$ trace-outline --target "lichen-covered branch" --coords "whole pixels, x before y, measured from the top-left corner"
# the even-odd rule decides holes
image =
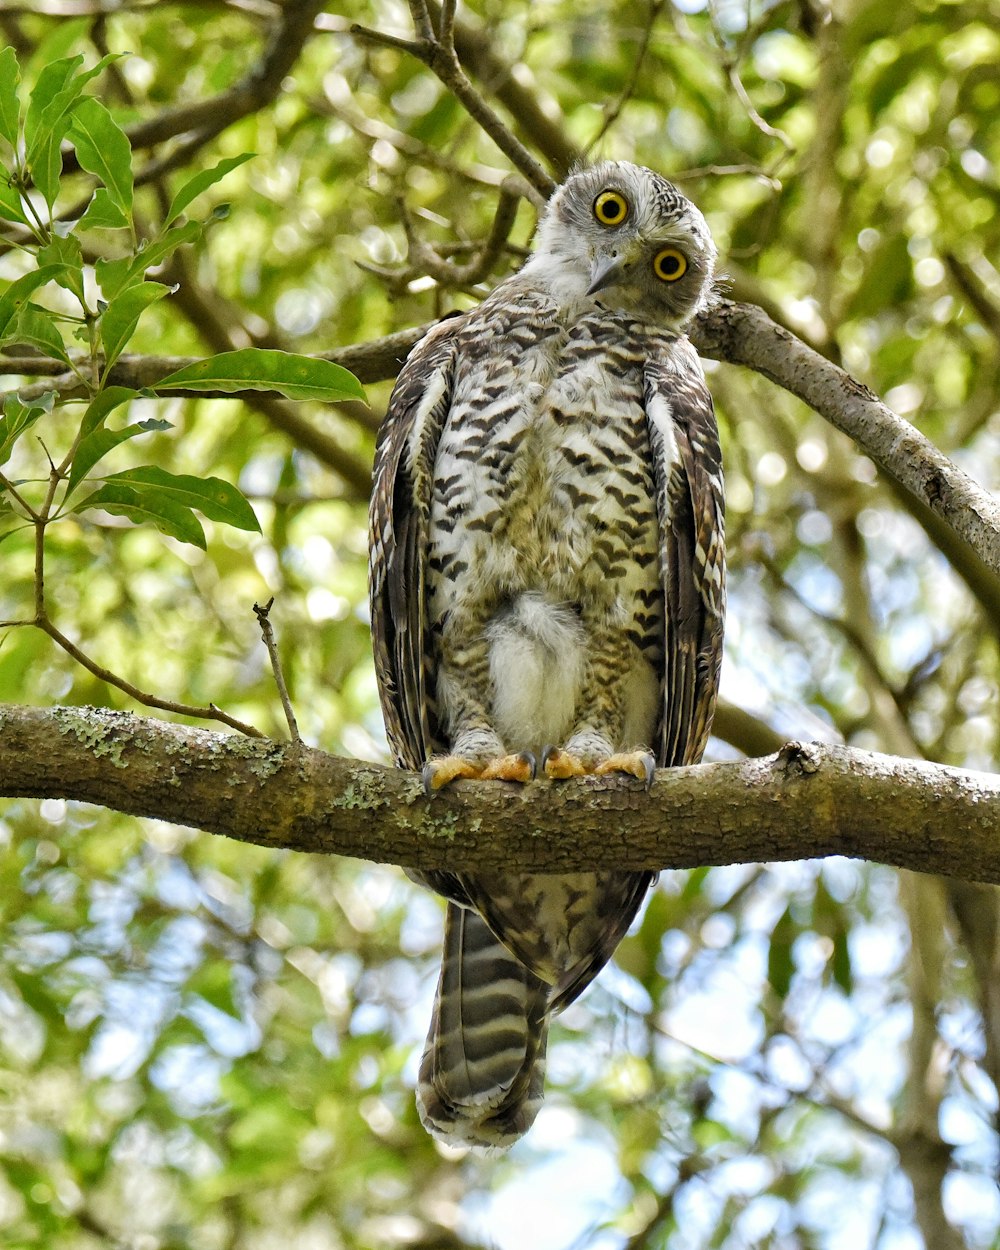
[[[415,773],[336,757],[298,744],[255,740],[100,709],[0,707],[0,797],[62,798],[92,803],[137,816],[153,817],[258,844],[313,852],[341,854],[425,869],[525,869],[556,872],[600,868],[672,868],[846,855],[972,880],[1000,882],[1000,777],[840,747],[793,743],[764,758],[662,770],[649,794],[629,780],[587,779],[564,783],[537,782],[524,787],[491,782],[460,783],[428,800]]]

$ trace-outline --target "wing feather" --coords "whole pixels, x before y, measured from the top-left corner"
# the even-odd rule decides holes
[[[438,745],[428,693],[425,595],[429,526],[434,465],[439,440],[451,403],[456,353],[456,333],[462,319],[453,317],[438,324],[411,352],[393,390],[377,444],[371,496],[369,590],[375,665],[388,739],[398,765],[419,770]]]
[[[725,604],[724,509],[721,452],[712,402],[693,348],[683,339],[673,342],[668,358],[647,363],[645,378],[645,401],[653,461],[661,544],[661,569],[665,601],[664,685],[661,728],[657,754],[660,767],[699,762],[707,744],[717,697],[721,661]]]

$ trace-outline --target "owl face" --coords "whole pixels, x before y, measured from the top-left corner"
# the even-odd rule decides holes
[[[536,257],[545,261],[551,276],[575,294],[593,297],[605,307],[632,313],[644,313],[679,328],[699,310],[710,294],[717,252],[702,213],[666,179],[646,168],[626,162],[605,162],[574,172],[552,197],[538,230]]]

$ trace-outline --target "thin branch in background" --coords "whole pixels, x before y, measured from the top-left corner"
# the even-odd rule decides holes
[[[819,623],[839,635],[855,653],[867,677],[881,688],[890,698],[902,723],[907,723],[907,709],[899,689],[885,675],[868,639],[855,623],[841,616],[835,616],[824,612],[809,602],[798,589],[784,575],[773,558],[759,545],[754,554],[754,562],[763,568],[772,580],[776,589],[789,597]],[[918,757],[927,758],[921,750]],[[789,641],[793,636],[794,631],[789,631]]]
[[[398,270],[365,262],[358,262],[361,268],[378,276],[400,293],[408,289],[413,281],[430,277],[446,290],[457,290],[476,285],[489,275],[505,248],[515,220],[521,195],[520,179],[509,179],[501,188],[496,210],[489,234],[479,245],[463,244],[463,248],[471,247],[476,253],[470,261],[461,265],[445,259],[439,250],[431,246],[418,237],[404,199],[400,197],[397,205],[408,243],[409,251],[408,263]]]
[[[606,135],[619,118],[624,108],[634,93],[648,52],[653,28],[665,4],[665,0],[650,0],[646,18],[628,79],[615,101],[605,109],[605,116],[600,128],[584,149],[583,156],[587,157]]]
[[[334,88],[330,88],[325,96],[313,96],[309,102],[309,109],[318,116],[332,116],[343,122],[366,141],[382,141],[409,158],[410,162],[446,172],[454,178],[495,188],[512,181],[514,176],[505,169],[474,162],[461,166],[437,149],[426,144],[417,138],[376,118],[367,117],[352,108],[350,96],[345,92],[344,98],[331,98]],[[529,194],[525,189],[518,190],[523,197]]]
[[[967,264],[951,250],[942,252],[942,258],[953,281],[961,294],[967,301],[984,326],[996,340],[1000,343],[1000,291],[991,288],[988,278],[996,274],[985,257],[978,258],[978,264]]]
[[[194,719],[213,720],[224,724],[249,737],[260,738],[265,737],[257,728],[230,715],[211,703],[205,707],[201,707],[164,699],[142,690],[93,660],[68,638],[46,616],[36,620],[32,623],[49,636],[80,665],[100,680],[124,693],[141,705]]]
[[[263,737],[256,728],[233,717],[213,704],[200,707],[163,699],[145,691],[96,662],[59,630],[49,615],[46,593],[45,545],[44,540],[60,482],[65,478],[72,455],[72,450],[59,467],[52,464],[44,500],[39,509],[31,510],[35,535],[34,580],[34,617],[28,620],[2,622],[4,628],[34,627],[47,635],[78,664],[100,680],[124,693],[141,705],[193,718],[218,721],[248,736]]]
[[[407,39],[355,24],[350,32],[363,43],[387,47],[410,54],[427,66],[459,101],[470,115],[523,175],[531,186],[538,204],[543,203],[555,188],[555,182],[486,102],[464,73],[453,40],[445,41],[434,34],[426,5],[415,0],[411,7],[414,12],[419,38]]]
[[[286,0],[271,30],[262,57],[244,77],[227,90],[211,98],[165,110],[155,117],[127,128],[126,133],[133,151],[147,149],[180,135],[204,135],[203,143],[243,118],[258,111],[279,95],[284,81],[315,28],[315,17],[325,8],[326,0]],[[68,153],[64,165],[67,172],[77,168],[74,153]]]
[[[729,65],[726,70],[729,81],[753,125],[765,135],[778,141],[789,154],[795,154],[795,146],[790,137],[781,129],[773,126],[764,119],[754,105],[747,92],[736,65]]]
[[[291,740],[296,743],[301,742],[301,737],[287,688],[275,640],[273,628],[268,614],[274,602],[273,596],[263,607],[254,602],[253,609],[261,628],[262,637],[268,652],[274,678],[288,726]]]

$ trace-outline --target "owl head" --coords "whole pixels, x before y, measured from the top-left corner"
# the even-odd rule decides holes
[[[672,184],[650,169],[622,161],[606,161],[575,170],[553,195],[538,228],[534,261],[565,295],[591,297],[612,310],[641,313],[680,329],[710,298],[717,251],[702,213]]]

